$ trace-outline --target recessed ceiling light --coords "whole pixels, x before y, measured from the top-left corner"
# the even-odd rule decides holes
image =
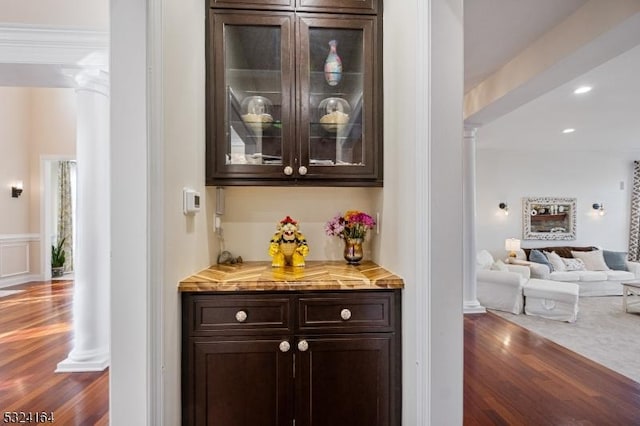
[[[575,132],[575,129],[573,128],[567,128],[563,130],[562,133],[566,134]]]
[[[587,93],[592,90],[592,87],[590,86],[581,86],[574,90],[574,94],[582,94]]]

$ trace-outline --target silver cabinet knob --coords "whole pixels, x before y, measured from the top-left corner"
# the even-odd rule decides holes
[[[290,343],[287,341],[283,341],[279,344],[279,348],[281,352],[288,352],[290,349]]]
[[[298,172],[301,176],[303,176],[307,174],[308,170],[306,166],[300,166]]]
[[[284,169],[284,174],[288,176],[291,176],[293,173],[293,168],[290,166],[286,166]]]
[[[299,351],[304,352],[308,350],[309,346],[307,341],[306,340],[302,340],[298,342],[298,347]]]
[[[340,313],[341,318],[346,321],[350,319],[352,315],[351,311],[348,309],[342,309]]]
[[[235,315],[236,320],[241,323],[246,321],[247,317],[247,313],[243,310],[239,310]]]

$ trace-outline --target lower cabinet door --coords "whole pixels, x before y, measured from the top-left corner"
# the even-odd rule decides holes
[[[252,336],[244,340],[224,338],[217,341],[193,341],[192,345],[194,366],[193,376],[193,420],[183,416],[183,423],[191,425],[228,426],[278,426],[291,425],[293,417],[293,350],[289,350],[288,339],[271,339]]]
[[[392,407],[395,402],[395,397],[392,390],[395,372],[391,367],[394,339],[392,334],[349,335],[348,336],[299,338],[296,342],[296,426],[387,426],[396,425],[397,420],[391,417]]]

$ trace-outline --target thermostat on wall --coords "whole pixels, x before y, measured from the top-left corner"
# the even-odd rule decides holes
[[[200,193],[192,189],[184,188],[183,191],[183,211],[185,215],[194,214],[200,211]]]

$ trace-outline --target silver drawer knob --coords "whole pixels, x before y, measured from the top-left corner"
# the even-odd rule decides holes
[[[307,351],[309,347],[308,343],[306,340],[302,340],[298,342],[298,349],[303,352]]]
[[[340,313],[341,318],[346,321],[350,319],[352,315],[351,311],[348,309],[342,309]]]
[[[307,167],[303,166],[300,166],[298,172],[298,173],[302,176],[306,175],[308,171]]]
[[[247,317],[247,313],[243,310],[239,310],[235,315],[236,320],[241,323],[246,321]]]
[[[293,168],[290,166],[286,166],[284,169],[284,174],[288,176],[291,176],[293,173]]]
[[[281,352],[288,352],[290,349],[290,343],[287,341],[283,341],[279,344],[279,348]]]

